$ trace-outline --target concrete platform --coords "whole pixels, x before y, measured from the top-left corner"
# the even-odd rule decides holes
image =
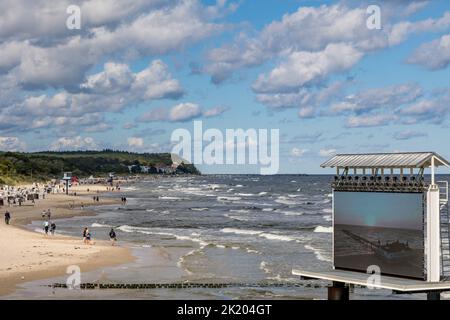
[[[391,290],[393,291],[407,293],[428,293],[434,291],[439,292],[450,291],[450,281],[433,282],[429,282],[418,280],[406,279],[395,277],[385,276],[381,276],[380,283],[376,284],[367,283],[368,277],[371,275],[358,272],[339,270],[333,270],[321,272],[310,271],[299,269],[293,269],[291,274],[307,279],[324,280],[331,281],[334,283],[338,283],[356,285],[366,287],[369,285],[375,288]]]

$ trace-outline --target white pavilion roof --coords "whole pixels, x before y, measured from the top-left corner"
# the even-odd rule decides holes
[[[435,152],[406,152],[402,153],[379,153],[357,154],[338,154],[333,157],[322,164],[321,167],[340,167],[363,168],[423,168],[431,166],[431,160],[434,156],[434,162],[435,166],[450,166],[449,162]]]

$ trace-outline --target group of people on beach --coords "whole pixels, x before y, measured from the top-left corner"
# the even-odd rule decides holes
[[[92,245],[96,243],[93,242],[92,236],[87,226],[83,230],[82,237],[83,235],[83,242],[86,244]],[[109,236],[112,246],[114,246],[117,240],[117,236],[113,228],[112,227],[109,233]]]
[[[53,222],[49,222],[47,219],[43,224],[43,228],[46,236],[50,232],[52,236],[54,236],[56,229],[56,224]]]
[[[115,185],[117,186],[106,187],[106,191],[120,191],[120,187],[119,185]]]
[[[82,234],[83,238],[83,242],[86,244],[93,244],[91,237],[91,234],[88,228],[86,227],[85,227]]]
[[[50,231],[50,235],[54,236],[56,229],[56,224],[54,221],[50,221],[51,216],[51,212],[50,208],[46,210],[44,210],[42,211],[41,216],[44,220],[43,223],[43,228],[45,235],[48,235]]]
[[[43,210],[41,215],[44,220],[46,217],[49,221],[51,217],[51,210],[49,209],[45,210]]]
[[[52,214],[50,208],[45,210],[43,210],[41,214],[43,230],[46,236],[50,233],[53,237],[55,235],[56,227],[56,223],[51,220]],[[82,233],[84,243],[91,245],[95,244],[93,241],[92,235],[89,229],[85,227]],[[114,228],[111,228],[108,235],[112,246],[116,245],[117,240],[117,236]],[[9,226],[11,219],[11,213],[7,210],[4,214],[5,224]],[[108,192],[109,191],[121,190],[119,186],[108,188]],[[125,205],[127,202],[127,198],[122,195],[121,200],[122,205]],[[94,194],[93,199],[94,202],[99,202],[99,196]],[[19,205],[21,205],[23,201],[23,197],[17,197]],[[8,189],[9,193],[14,189]],[[15,204],[16,198],[12,198]],[[32,201],[34,204],[34,196]],[[8,197],[8,202],[10,200]],[[19,189],[19,191],[23,191]],[[29,192],[25,193],[25,195]],[[41,197],[44,198],[44,196]]]
[[[35,205],[35,200],[40,198],[45,199],[45,194],[50,192],[51,188],[47,185],[36,183],[30,186],[21,186],[17,187],[4,185],[0,187],[0,203],[3,202],[3,205],[8,205],[9,207],[16,206],[16,205],[21,206],[28,201],[31,201],[32,204]]]

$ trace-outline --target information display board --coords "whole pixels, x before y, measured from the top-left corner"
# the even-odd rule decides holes
[[[369,265],[373,271],[378,267],[381,274],[420,279],[424,279],[424,193],[358,192],[334,191],[334,265],[336,269],[342,269],[366,272]]]

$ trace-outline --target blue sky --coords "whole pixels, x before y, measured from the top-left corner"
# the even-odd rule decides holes
[[[141,152],[171,151],[170,136],[175,128],[192,129],[194,120],[202,120],[204,128],[280,129],[280,173],[328,173],[318,165],[334,153],[413,151],[435,151],[449,159],[450,70],[450,4],[446,1],[354,1],[248,0],[226,1],[169,0],[115,1],[59,1],[57,7],[49,0],[31,2],[2,0],[0,4],[0,50],[0,149],[29,151],[113,148]],[[254,166],[203,166],[199,168],[206,173],[238,173],[257,172]],[[81,7],[81,30],[68,30],[66,7],[74,2]],[[366,27],[367,7],[376,3],[381,9],[381,30],[371,30]]]

